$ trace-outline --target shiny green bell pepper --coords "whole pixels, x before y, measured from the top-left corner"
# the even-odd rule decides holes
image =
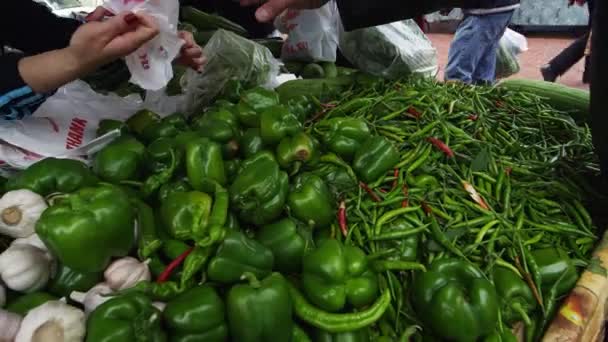
[[[273,268],[274,262],[274,257],[270,249],[258,242],[247,237],[244,233],[235,231],[229,231],[220,245],[215,255],[210,261],[207,270],[207,275],[210,280],[226,284],[234,283],[239,281],[244,273],[248,272],[260,278],[264,277],[270,274]]]
[[[164,137],[175,137],[181,132],[188,130],[188,126],[185,117],[179,113],[175,113],[164,118],[157,122],[153,122],[145,127],[140,135],[143,141],[147,142],[151,142],[159,138]]]
[[[479,338],[491,334],[496,327],[498,319],[499,303],[495,288],[490,281],[486,279],[483,273],[474,266],[466,261],[453,258],[437,259],[433,262],[427,272],[416,275],[411,291],[411,298],[415,312],[426,328],[438,337],[453,341],[475,341]]]
[[[109,263],[112,257],[121,257],[127,255],[133,246],[135,238],[134,234],[135,216],[130,199],[126,193],[118,188],[108,185],[103,185],[98,187],[84,188],[74,193],[68,195],[44,211],[36,225],[36,231],[40,238],[54,255],[65,265],[77,271],[86,272],[96,272],[104,270]]]
[[[496,331],[491,334],[483,339],[483,342],[519,342],[518,338],[514,335],[512,331],[505,328],[502,332],[498,331]]]
[[[302,124],[295,115],[291,114],[286,107],[278,105],[268,108],[261,113],[260,118],[260,135],[265,146],[274,146],[280,142],[284,137],[293,136],[303,129]]]
[[[149,110],[143,110],[139,111],[130,117],[126,122],[127,125],[131,131],[138,135],[141,135],[146,127],[158,123],[161,119],[159,115]]]
[[[322,135],[322,140],[327,148],[342,158],[349,161],[353,158],[356,152],[371,135],[368,125],[362,120],[357,118],[343,117],[336,117],[328,120],[321,125],[320,129],[324,131]]]
[[[107,119],[102,119],[99,123],[98,127],[96,131],[96,136],[99,137],[104,135],[112,131],[117,130],[121,131],[121,135],[129,134],[129,129],[125,122],[119,120]]]
[[[320,149],[319,144],[313,137],[303,132],[301,132],[292,137],[286,137],[282,139],[277,147],[276,152],[277,160],[280,166],[285,169],[289,169],[294,163],[301,164],[307,164],[311,165],[318,161],[320,156],[319,149]]]
[[[511,270],[503,267],[495,267],[493,271],[493,282],[500,300],[501,308],[501,315],[502,321],[508,324],[513,324],[520,321],[525,322],[528,327],[531,323],[529,316],[530,312],[536,308],[537,304],[536,300],[530,288],[524,280]]]
[[[374,181],[384,175],[396,165],[400,160],[400,155],[398,150],[394,147],[392,143],[385,138],[380,136],[372,136],[363,142],[361,146],[355,153],[352,166],[358,177],[364,182],[369,183]]]
[[[307,242],[303,236],[298,232],[295,221],[289,218],[285,218],[272,224],[263,226],[256,235],[256,239],[262,244],[271,250],[274,257],[274,269],[282,273],[296,273],[300,271],[303,256],[306,250]]]
[[[207,138],[200,138],[186,143],[186,167],[189,182],[195,190],[213,193],[217,185],[223,186],[227,183],[225,172],[221,146]]]
[[[328,227],[331,222],[335,219],[337,214],[334,204],[335,201],[329,189],[323,180],[318,176],[311,173],[304,173],[296,177],[292,184],[290,192],[287,199],[287,205],[292,216],[314,228],[319,228]]]
[[[198,131],[201,135],[219,143],[225,143],[234,138],[238,132],[239,124],[238,119],[234,113],[226,109],[220,108],[208,111],[201,116],[195,119],[192,124],[192,128]]]
[[[98,183],[98,179],[96,177],[85,164],[79,161],[70,159],[46,158],[35,163],[8,180],[5,186],[6,191],[24,189],[28,189],[43,196],[47,196],[54,193],[71,193],[83,187],[92,186]]]
[[[292,98],[288,100],[286,105],[290,112],[296,116],[300,122],[303,122],[315,111],[314,100],[305,95],[301,95]]]
[[[182,148],[180,148],[174,138],[160,138],[147,145],[145,153],[145,162],[148,172],[153,173],[159,173],[164,171],[171,167],[173,162],[175,163],[177,168],[181,165],[184,153]]]
[[[165,201],[168,196],[172,193],[177,192],[188,192],[193,190],[189,183],[185,179],[181,179],[162,185],[158,192],[158,201],[161,203]]]
[[[386,250],[394,250],[394,253],[390,254],[386,259],[413,262],[418,260],[420,239],[420,234],[411,234],[413,235],[408,235],[402,238],[396,238],[384,241],[379,241],[380,246]],[[404,219],[395,219],[382,229],[382,232],[388,234],[400,232],[406,232],[417,228],[408,221]]]
[[[209,286],[204,285],[194,287],[186,291],[175,298],[168,302],[163,312],[163,320],[168,330],[169,340],[173,342],[200,341],[219,342],[226,341],[228,336],[228,330],[225,315],[225,306],[215,289]]]
[[[86,292],[100,282],[103,278],[103,272],[83,272],[74,270],[60,263],[55,274],[50,280],[47,286],[47,292],[58,297],[68,297],[72,291]]]
[[[249,127],[259,127],[260,121],[260,115],[265,109],[279,104],[279,97],[277,93],[272,90],[268,90],[261,87],[255,87],[255,88],[248,90],[241,94],[241,97],[236,109],[238,114],[238,118],[242,125]]]
[[[321,330],[317,329],[315,332],[315,341],[318,342],[371,342],[370,337],[368,329],[364,329],[347,332],[339,333],[331,333]]]
[[[208,225],[209,217],[211,212],[212,200],[210,196],[205,193],[196,191],[189,192],[173,192],[167,195],[166,199],[161,203],[160,212],[161,220],[167,232],[174,238],[180,240],[195,240],[197,232],[204,232]]]
[[[97,307],[88,318],[87,323],[87,331],[86,342],[123,342],[142,341],[159,342],[168,340],[161,326],[161,312],[154,306],[149,298],[142,294],[138,293],[131,293],[120,296],[114,297]]]
[[[221,99],[234,103],[238,102],[241,96],[241,94],[244,90],[242,85],[240,81],[235,79],[230,79],[224,86],[220,96]]]
[[[274,273],[259,282],[252,274],[248,273],[244,276],[249,280],[249,284],[239,284],[232,287],[228,292],[226,304],[230,331],[233,341],[246,342],[279,341],[290,341],[294,326],[293,317],[293,307],[288,287],[287,282],[280,274]]]
[[[230,160],[224,160],[224,164],[227,181],[230,184],[234,180],[238,173],[241,167],[240,165],[242,160],[238,159],[232,159]]]
[[[24,316],[31,310],[49,301],[57,300],[58,298],[48,293],[44,292],[34,292],[20,295],[13,300],[8,302],[5,308],[7,311],[15,313]]]
[[[129,136],[124,136],[117,139],[99,151],[95,156],[93,160],[93,171],[102,179],[109,182],[117,183],[121,181],[138,179],[142,172],[146,147],[134,138]]]
[[[240,151],[242,156],[245,158],[249,158],[263,150],[263,142],[261,137],[259,128],[247,128],[242,135],[239,140]]]
[[[272,156],[260,151],[260,153],[242,162],[242,169],[236,177],[230,187],[230,194],[231,210],[234,210],[242,221],[256,225],[262,225],[270,223],[280,216],[287,198],[288,188],[288,175],[284,172],[280,170],[279,166]]]
[[[541,287],[544,292],[548,291],[557,281],[561,281],[556,287],[557,291],[556,294],[560,296],[570,291],[576,283],[578,279],[578,273],[574,264],[565,251],[559,248],[545,248],[532,251],[531,255],[534,259],[538,267],[542,282]]]
[[[327,239],[320,242],[315,249],[304,255],[301,279],[303,292],[310,301],[318,307],[329,312],[338,312],[349,306],[359,308],[372,303],[379,295],[379,289],[377,275],[369,268],[366,255],[362,250],[354,246],[344,245],[337,240]]]
[[[334,194],[340,194],[351,190],[357,187],[357,183],[355,179],[350,175],[344,167],[337,165],[329,163],[321,163],[320,165],[315,165],[311,172],[321,177],[327,184]]]

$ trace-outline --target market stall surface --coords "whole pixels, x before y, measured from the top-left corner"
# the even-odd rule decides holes
[[[572,42],[576,38],[567,35],[555,36],[528,35],[528,40],[529,50],[520,56],[521,72],[512,77],[518,78],[535,79],[542,79],[539,69],[544,64],[559,53]],[[439,77],[443,79],[443,72],[447,62],[449,46],[453,36],[452,34],[445,34],[433,33],[428,36],[437,50],[440,67]],[[589,89],[588,85],[582,83],[582,75],[584,68],[584,63],[582,59],[562,77],[557,82],[573,87],[584,89]]]

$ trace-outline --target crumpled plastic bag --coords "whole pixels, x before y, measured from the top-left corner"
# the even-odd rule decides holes
[[[496,69],[496,78],[505,78],[516,74],[520,71],[520,67],[517,55],[528,50],[527,40],[524,36],[508,28],[507,28],[499,42],[499,47],[497,52]]]
[[[158,90],[166,86],[173,76],[172,62],[179,53],[184,41],[177,36],[177,28],[179,9],[179,0],[105,0],[103,6],[114,14],[118,14],[129,11],[135,13],[142,12],[154,18],[159,29],[159,35],[143,45],[131,54],[125,57],[125,61],[131,74],[131,82],[147,90]]]
[[[218,95],[222,92],[227,82],[232,79],[238,79],[247,88],[258,86],[273,88],[277,85],[277,76],[279,75],[281,63],[275,59],[268,48],[228,31],[219,29],[212,37],[204,48],[204,55],[208,58],[201,74],[189,69],[184,76],[182,87],[188,90],[185,93],[189,106],[198,106],[208,104]]]
[[[403,77],[411,74],[415,74],[427,77],[435,77],[438,71],[437,54],[430,41],[414,21],[410,19],[379,26],[360,29],[349,32],[342,30],[339,45],[341,52],[353,65],[362,70],[374,75],[392,79]]]

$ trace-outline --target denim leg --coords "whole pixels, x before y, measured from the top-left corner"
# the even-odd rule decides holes
[[[467,83],[471,83],[474,70],[481,55],[480,51],[476,47],[476,43],[479,39],[480,31],[478,24],[479,16],[466,16],[460,24],[451,43],[448,54],[448,62],[445,71],[445,80],[458,80]]]
[[[494,83],[495,78],[497,51],[499,46],[499,42],[503,35],[512,17],[514,10],[507,12],[480,16],[479,20],[482,37],[479,46],[476,47],[484,52],[479,60],[472,77],[473,83],[480,84]]]

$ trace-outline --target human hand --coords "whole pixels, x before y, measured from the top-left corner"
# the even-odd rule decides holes
[[[200,72],[206,60],[201,47],[196,43],[191,32],[185,31],[179,31],[178,36],[185,41],[185,42],[181,49],[180,54],[176,60],[177,63],[190,67],[196,71]]]
[[[132,53],[145,43],[157,36],[158,28],[152,18],[144,14],[124,13],[111,17],[104,21],[99,21],[109,13],[102,9],[98,8],[87,17],[88,22],[84,24],[73,34],[69,45],[66,49],[74,58],[84,70],[92,70],[107,63]]]
[[[285,10],[288,9],[314,9],[322,6],[329,1],[327,0],[269,0],[262,5],[265,0],[240,0],[240,4],[243,6],[252,6],[261,5],[260,7],[256,12],[256,19],[260,22],[269,22],[273,20]]]

